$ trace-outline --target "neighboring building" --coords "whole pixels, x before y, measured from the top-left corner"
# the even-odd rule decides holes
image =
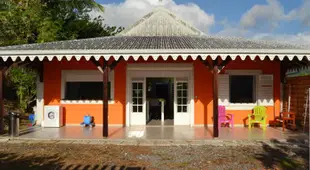
[[[4,61],[29,60],[42,66],[43,75],[38,83],[38,97],[43,99],[38,101],[38,118],[42,117],[43,105],[63,105],[65,125],[80,124],[86,114],[94,116],[96,124],[103,124],[103,78],[102,73],[97,69],[106,59],[113,69],[109,74],[108,89],[109,105],[108,103],[109,116],[108,121],[110,125],[146,125],[148,120],[158,117],[156,106],[156,102],[150,102],[155,98],[164,98],[166,102],[165,111],[165,118],[172,120],[173,125],[213,125],[214,100],[217,96],[213,89],[217,74],[211,72],[219,68],[220,72],[218,76],[218,104],[226,106],[227,112],[234,114],[234,123],[243,125],[255,105],[262,105],[268,108],[268,120],[273,120],[279,113],[281,109],[281,60],[289,61],[293,60],[310,61],[310,48],[302,46],[274,42],[249,40],[240,38],[216,37],[204,35],[198,30],[180,19],[165,9],[159,8],[148,14],[131,27],[116,36],[67,41],[4,47],[0,48],[0,56]]]

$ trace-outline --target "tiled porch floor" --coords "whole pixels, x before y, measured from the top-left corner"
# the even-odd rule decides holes
[[[181,140],[199,140],[212,139],[212,135],[213,127],[200,127],[178,126],[165,126],[161,127],[151,126],[136,126],[134,127],[109,127],[109,138],[112,139],[154,139]],[[20,138],[55,139],[53,140],[62,139],[102,139],[102,127],[98,126],[91,129],[87,127],[86,128],[78,126],[67,126],[60,128],[45,128],[37,127],[29,130],[21,134]],[[310,137],[306,134],[288,131],[283,132],[280,128],[276,128],[268,127],[266,132],[259,128],[252,128],[252,130],[248,130],[248,128],[241,127],[229,128],[222,127],[219,133],[220,135],[218,139],[227,140],[258,140],[281,139],[295,138],[296,136],[308,139]]]

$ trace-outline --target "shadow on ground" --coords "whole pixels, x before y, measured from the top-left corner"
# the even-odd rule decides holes
[[[147,168],[141,167],[129,167],[124,165],[120,166],[114,165],[112,166],[103,164],[101,165],[85,165],[77,164],[79,165],[73,164],[69,165],[62,162],[60,157],[57,155],[42,157],[35,156],[30,154],[26,156],[13,153],[0,153],[0,169],[17,170],[23,169],[24,170],[36,169],[40,170],[61,169],[67,170],[71,169],[76,170],[103,170],[108,169],[115,170],[113,169],[124,170],[143,170]]]
[[[257,160],[260,160],[266,169],[272,169],[276,167],[281,167],[281,169],[309,169],[309,145],[308,141],[305,141],[305,138],[297,137],[293,137],[295,138],[289,138],[286,142],[282,142],[276,139],[271,139],[269,144],[265,143],[266,142],[261,142],[263,151],[263,153],[257,154],[256,157]]]

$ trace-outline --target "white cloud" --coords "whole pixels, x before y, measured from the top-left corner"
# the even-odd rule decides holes
[[[117,4],[116,3],[108,4],[102,4],[105,8],[105,12],[102,14],[97,12],[92,14],[94,16],[101,14],[105,20],[105,24],[110,25],[120,26],[127,27],[133,24],[144,16],[148,13],[152,11],[152,9],[161,5],[165,7],[173,12],[177,15],[203,32],[208,33],[209,29],[214,23],[214,15],[209,14],[204,11],[197,5],[193,3],[183,4],[177,4],[172,0],[164,0],[161,2],[158,0],[125,0],[125,2]]]
[[[283,7],[278,0],[266,0],[267,4],[263,5],[255,5],[246,12],[243,15],[238,23],[234,23],[234,25],[227,19],[220,22],[224,27],[224,29],[214,34],[218,36],[231,36],[262,40],[276,40],[286,42],[301,44],[310,44],[310,32],[302,32],[295,34],[281,34],[267,33],[273,28],[277,27],[279,23],[284,20],[301,20],[305,25],[310,26],[310,0],[304,0],[303,4],[298,8],[292,10],[286,14]],[[161,5],[175,13],[186,21],[192,24],[203,32],[208,33],[209,29],[215,23],[213,14],[206,13],[197,5],[193,3],[183,4],[177,4],[172,0],[163,0],[163,2],[159,2],[159,0],[126,0],[122,3],[101,4],[105,7],[105,12],[102,14],[98,12],[91,14],[94,15],[101,15],[105,20],[105,24],[111,25],[128,27],[143,17],[143,16],[152,11],[152,9]],[[259,28],[255,30],[266,28],[268,29],[261,32],[254,32],[253,28]]]
[[[309,26],[310,28],[310,0],[304,0],[304,1],[300,8],[294,9],[288,14],[288,18],[291,20],[295,20],[297,19],[301,21],[305,26]]]
[[[266,33],[260,33],[248,30],[241,27],[228,27],[215,34],[217,36],[224,36],[241,37],[249,39],[262,40],[271,40],[278,41],[286,43],[299,44],[310,45],[310,32],[302,32],[295,34],[286,34]]]
[[[252,39],[267,40],[275,40],[283,42],[286,42],[294,44],[305,44],[310,45],[310,32],[301,32],[303,33],[291,34],[276,34],[262,33],[253,35]]]
[[[291,10],[289,13],[285,14],[283,6],[276,0],[267,0],[267,5],[255,5],[245,13],[241,18],[239,23],[233,25],[226,20],[222,21],[224,29],[215,34],[221,36],[233,36],[246,38],[260,40],[272,40],[291,43],[294,44],[303,44],[310,45],[310,33],[309,31],[292,34],[270,33],[270,29],[274,28],[278,26],[279,22],[283,21],[300,20],[305,26],[310,26],[310,0],[304,0],[303,4],[298,8]],[[261,29],[263,28],[267,28],[267,30]],[[255,32],[255,30],[259,32]]]
[[[242,16],[240,21],[240,25],[245,28],[265,28],[270,29],[277,27],[280,20],[285,19],[285,15],[283,6],[276,0],[267,0],[267,4],[263,5],[255,5],[250,9]]]

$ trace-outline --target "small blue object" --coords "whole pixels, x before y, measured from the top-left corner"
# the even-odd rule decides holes
[[[31,121],[31,125],[34,126],[35,124],[35,114],[29,114],[29,118],[28,116],[30,123]]]
[[[85,117],[84,115],[83,122],[80,124],[84,127],[88,126],[91,127],[95,126],[94,121],[92,116],[86,115]]]
[[[92,119],[92,117],[90,116],[84,116],[84,123],[86,124],[90,124]]]

